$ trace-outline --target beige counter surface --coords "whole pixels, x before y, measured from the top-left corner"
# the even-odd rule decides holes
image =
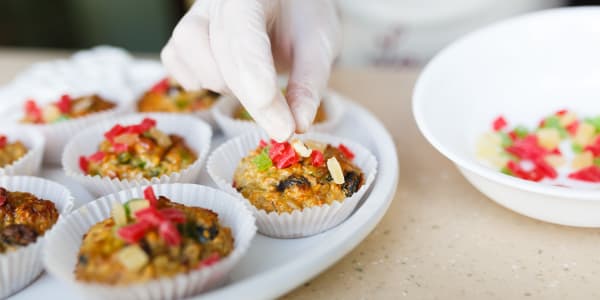
[[[418,72],[414,70],[396,72],[381,70],[338,70],[332,75],[331,86],[365,106],[382,120],[395,139],[400,163],[400,180],[395,198],[385,217],[372,233],[355,249],[331,268],[289,294],[286,299],[516,299],[596,299],[600,297],[600,230],[564,227],[536,221],[512,212],[492,202],[469,185],[452,164],[432,148],[418,132],[410,110],[411,91]],[[63,56],[62,52],[21,52],[0,49],[0,84],[4,84],[18,72],[33,62]]]

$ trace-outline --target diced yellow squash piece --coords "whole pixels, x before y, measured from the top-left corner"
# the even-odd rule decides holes
[[[127,217],[126,212],[124,206],[120,203],[116,202],[112,204],[111,215],[116,226],[119,227],[123,226],[127,224]]]
[[[117,260],[129,271],[134,272],[138,271],[148,264],[149,260],[148,256],[140,246],[136,245],[130,245],[118,251],[116,255]]]
[[[44,107],[42,111],[42,117],[45,122],[52,122],[60,117],[61,113],[61,112],[57,106],[53,105],[49,105],[45,107]]]
[[[149,130],[150,135],[156,140],[157,144],[161,147],[169,147],[172,143],[172,142],[168,135],[161,131],[155,127],[154,127]]]
[[[579,125],[576,132],[575,136],[573,140],[575,143],[581,146],[585,146],[589,144],[592,140],[595,132],[595,127],[592,125],[584,122]]]
[[[542,128],[536,133],[540,146],[548,150],[552,150],[556,148],[557,148],[560,143],[561,139],[559,131],[555,128]]]
[[[323,143],[317,141],[311,140],[307,140],[304,142],[307,147],[313,150],[317,150],[323,153],[327,145]]]
[[[492,160],[499,155],[502,150],[501,146],[502,140],[499,134],[492,132],[487,132],[480,137],[477,142],[476,154],[479,159],[488,160]]]
[[[575,156],[572,162],[572,169],[577,170],[588,167],[593,165],[593,160],[594,158],[592,152],[588,151],[585,151]]]
[[[565,158],[561,155],[555,154],[551,154],[553,155],[548,155],[545,157],[545,161],[553,167],[556,168],[558,168],[564,165],[566,162]]]
[[[127,204],[131,218],[135,217],[135,213],[138,211],[149,207],[150,205],[149,201],[145,199],[133,199],[129,201],[128,200]]]
[[[327,159],[327,165],[329,172],[332,177],[335,184],[343,184],[345,181],[344,175],[338,160],[334,157]]]
[[[559,117],[560,124],[565,127],[576,121],[577,117],[578,116],[574,113],[569,111],[569,112],[566,113]]]

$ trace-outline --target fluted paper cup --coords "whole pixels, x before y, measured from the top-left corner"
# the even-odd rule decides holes
[[[365,177],[365,183],[356,193],[342,201],[335,201],[330,205],[325,205],[306,208],[288,213],[267,212],[252,205],[234,188],[232,183],[235,170],[241,160],[257,147],[261,139],[268,140],[268,136],[263,132],[255,131],[230,140],[219,147],[210,156],[207,165],[208,173],[219,188],[236,196],[252,210],[257,220],[257,226],[260,233],[273,237],[282,238],[295,238],[313,235],[327,230],[343,222],[354,210],[361,199],[374,181],[377,169],[377,160],[366,148],[350,140],[325,134],[309,133],[297,136],[302,140],[313,140],[334,145],[342,143],[350,148],[356,154],[352,162],[362,170]]]
[[[46,231],[44,235],[37,238],[36,242],[11,252],[4,254],[0,254],[0,298],[4,298],[22,289],[37,277],[43,271],[43,265],[40,256],[48,235],[53,231],[56,225]],[[39,198],[53,201],[60,214],[59,221],[69,213],[73,207],[73,199],[68,189],[57,183],[47,180],[35,177],[23,176],[2,176],[0,179],[0,186],[10,191],[30,192]]]
[[[110,194],[118,191],[146,185],[162,183],[192,183],[196,181],[201,170],[210,148],[212,133],[211,127],[201,120],[190,116],[161,113],[151,113],[149,114],[133,114],[99,124],[81,132],[71,139],[65,148],[62,161],[64,171],[69,176],[81,184],[88,190],[97,196]],[[79,166],[79,156],[88,156],[96,152],[99,144],[104,138],[104,133],[109,130],[116,124],[128,125],[141,122],[146,117],[151,117],[157,121],[157,128],[168,134],[176,134],[182,136],[187,144],[197,155],[197,160],[185,169],[158,177],[134,179],[123,179],[104,177],[99,175],[93,176],[83,173]]]
[[[83,234],[87,232],[91,226],[109,217],[113,202],[124,203],[130,199],[143,197],[143,187],[136,188],[105,196],[87,204],[76,211],[56,225],[56,230],[49,235],[43,258],[46,269],[51,275],[72,286],[86,299],[176,299],[190,296],[220,285],[226,280],[229,273],[244,255],[248,249],[256,231],[255,220],[251,213],[246,207],[233,197],[221,191],[208,187],[192,184],[164,184],[153,186],[156,194],[165,196],[176,202],[186,205],[206,208],[218,213],[221,224],[231,228],[234,239],[234,249],[229,255],[213,265],[184,274],[151,281],[123,286],[112,286],[104,284],[81,282],[75,279],[74,271]]]
[[[227,95],[221,97],[214,107],[212,111],[214,119],[226,136],[230,138],[238,136],[251,131],[255,131],[261,128],[253,121],[235,119],[234,114],[236,110],[241,104],[235,97]],[[336,127],[340,122],[345,112],[344,100],[334,91],[328,90],[325,94],[323,98],[322,104],[326,114],[326,120],[312,125],[308,132],[318,132],[329,133],[333,132]]]
[[[0,135],[6,135],[8,139],[8,142],[21,141],[27,148],[27,152],[24,156],[7,166],[0,168],[0,176],[11,175],[36,175],[40,170],[44,151],[45,139],[41,134],[34,130],[30,130],[22,128],[16,128],[5,124],[0,131]]]

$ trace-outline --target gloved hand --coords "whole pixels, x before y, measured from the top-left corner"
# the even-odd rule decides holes
[[[333,1],[327,0],[198,0],[176,26],[169,41],[162,51],[161,58],[168,72],[186,89],[206,88],[221,93],[231,93],[237,97],[257,123],[276,141],[287,140],[294,132],[305,132],[311,125],[320,102],[321,93],[325,89],[333,61],[339,52],[340,40],[340,28]],[[290,76],[284,98],[277,81],[276,67],[281,71],[290,71]]]

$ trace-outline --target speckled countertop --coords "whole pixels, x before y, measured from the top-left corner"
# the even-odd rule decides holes
[[[366,106],[382,120],[395,139],[400,163],[400,180],[396,196],[384,219],[360,245],[331,268],[286,296],[286,299],[486,299],[598,299],[600,295],[600,229],[580,229],[543,223],[517,214],[494,203],[472,187],[449,161],[431,147],[419,133],[411,113],[411,93],[418,71],[393,72],[378,70],[341,70],[333,74],[331,86]]]
[[[432,148],[418,132],[410,110],[411,90],[419,71],[413,70],[397,72],[381,70],[336,70],[332,77],[331,86],[361,103],[378,116],[390,131],[396,142],[400,164],[400,180],[396,196],[384,219],[360,245],[331,268],[284,297],[286,299],[550,299],[600,299],[600,230],[564,227],[536,221],[512,212],[494,203],[470,186],[453,165]],[[20,70],[35,62],[68,55],[52,51],[34,52],[0,49],[0,84],[7,82]]]

